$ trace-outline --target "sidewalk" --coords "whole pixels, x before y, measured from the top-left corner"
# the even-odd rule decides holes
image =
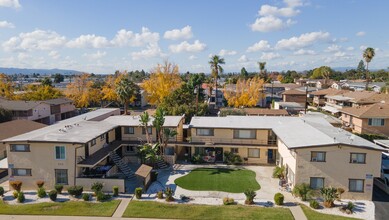
[[[119,218],[121,218],[123,215],[128,205],[131,200],[132,199],[126,198],[124,199],[122,199],[119,205],[115,211],[112,217]]]
[[[301,207],[298,205],[294,206],[289,207],[290,210],[295,220],[307,220],[307,218]]]

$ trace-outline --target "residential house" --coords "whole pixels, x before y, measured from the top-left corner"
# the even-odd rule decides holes
[[[301,86],[293,83],[280,83],[274,82],[272,83],[268,83],[264,84],[264,98],[259,100],[258,105],[258,106],[265,107],[270,107],[273,100],[274,101],[281,101],[282,99],[282,93],[285,91],[295,89]]]
[[[312,102],[314,106],[324,106],[325,104],[326,99],[325,96],[337,95],[342,94],[348,92],[347,90],[339,90],[331,88],[327,88],[329,89],[324,89],[311,92],[310,95],[313,96],[313,100]]]
[[[312,92],[317,90],[316,88],[312,87],[300,87],[296,89],[286,90],[286,91],[282,93],[282,96],[283,102],[295,102],[299,103],[304,104],[307,102],[311,102],[312,100],[312,99],[309,94]]]
[[[341,108],[342,117],[341,118],[344,126],[351,129],[353,133],[354,132],[360,134],[375,134],[380,135],[389,136],[389,103],[376,103],[376,104],[357,106],[353,107]]]
[[[44,100],[43,102],[50,105],[50,114],[51,112],[50,119],[50,124],[52,124],[58,121],[59,121],[76,116],[76,109],[73,103],[73,101],[67,98],[55,98],[57,99]]]

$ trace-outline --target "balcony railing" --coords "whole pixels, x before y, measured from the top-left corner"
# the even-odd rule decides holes
[[[242,139],[222,138],[201,138],[195,137],[197,138],[192,138],[191,142],[203,142],[206,144],[212,145],[215,144],[233,144],[252,145],[274,145],[276,144],[276,140],[267,140],[247,139]]]

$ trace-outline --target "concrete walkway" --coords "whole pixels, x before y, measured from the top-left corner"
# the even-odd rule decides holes
[[[290,210],[295,220],[307,220],[307,218],[301,207],[298,205],[294,206],[289,207]]]
[[[94,217],[74,216],[52,216],[32,215],[0,215],[0,219],[3,220],[96,220],[112,220],[112,217]],[[124,220],[162,220],[164,219],[146,218],[115,218],[115,220],[117,219]]]
[[[122,217],[130,201],[130,199],[126,198],[124,199],[122,199],[119,205],[115,211],[112,217],[118,218]]]

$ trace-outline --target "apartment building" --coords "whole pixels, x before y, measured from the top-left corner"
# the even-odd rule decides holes
[[[339,90],[331,88],[326,88],[328,89],[324,89],[311,92],[310,95],[313,96],[313,100],[312,103],[316,106],[324,106],[326,101],[326,100],[325,96],[329,96],[342,94],[348,92],[347,90]]]

